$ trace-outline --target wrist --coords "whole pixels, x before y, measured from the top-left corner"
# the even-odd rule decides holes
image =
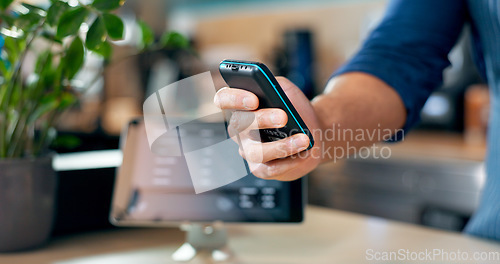
[[[311,132],[315,142],[314,146],[311,150],[312,159],[314,159],[317,166],[322,163],[328,162],[331,159],[327,156],[325,151],[328,147],[328,143],[325,139],[325,135],[324,134],[328,126],[325,124],[325,120],[322,120],[322,114],[323,109],[321,108],[321,104],[317,104],[317,100],[321,100],[320,98],[316,97],[311,103],[312,110],[313,114],[313,119],[315,124],[312,128]]]

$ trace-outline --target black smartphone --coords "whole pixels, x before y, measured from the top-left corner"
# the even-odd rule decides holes
[[[247,90],[255,94],[259,100],[259,109],[264,108],[279,108],[285,111],[288,116],[288,122],[284,127],[276,129],[260,129],[261,142],[270,142],[280,140],[298,133],[304,133],[309,137],[310,141],[309,149],[314,146],[314,141],[311,133],[303,120],[298,113],[269,69],[264,64],[257,62],[233,60],[224,60],[220,63],[219,70],[222,76],[229,87]]]

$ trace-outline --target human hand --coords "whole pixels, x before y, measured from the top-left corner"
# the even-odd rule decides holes
[[[295,180],[305,175],[318,166],[321,161],[320,149],[321,143],[321,133],[316,114],[311,104],[299,88],[287,79],[283,77],[277,77],[278,82],[306,124],[315,139],[315,145],[311,149],[303,151],[309,147],[309,139],[307,135],[300,133],[278,141],[263,143],[256,136],[258,129],[268,129],[284,127],[288,120],[285,111],[278,109],[258,109],[259,101],[256,95],[246,90],[230,88],[219,89],[214,99],[215,104],[221,109],[233,111],[228,128],[231,137],[238,136],[237,142],[240,146],[240,155],[246,159],[252,173],[257,177],[271,180],[290,181]]]

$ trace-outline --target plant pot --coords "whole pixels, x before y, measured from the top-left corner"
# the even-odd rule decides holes
[[[0,160],[0,252],[8,252],[26,250],[38,247],[46,243],[50,237],[52,229],[55,209],[55,200],[57,180],[57,176],[52,167],[52,156],[48,156],[43,158],[31,159],[10,159]]]

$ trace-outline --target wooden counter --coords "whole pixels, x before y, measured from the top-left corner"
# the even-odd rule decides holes
[[[393,157],[422,157],[435,158],[460,159],[478,161],[484,161],[487,147],[483,144],[470,144],[466,143],[462,134],[445,132],[433,132],[415,131],[408,134],[403,141],[396,143],[384,143],[383,146],[389,146],[392,151]]]
[[[375,252],[406,250],[413,252],[433,251],[435,249],[447,252],[467,252],[472,259],[474,252],[488,252],[493,258],[500,255],[500,243],[487,241],[465,236],[461,234],[441,231],[338,211],[309,206],[306,216],[306,221],[299,225],[234,225],[229,227],[230,237],[230,246],[237,255],[230,263],[267,263],[271,264],[288,263],[371,263],[365,258],[374,257]],[[52,263],[65,264],[138,264],[175,263],[169,257],[183,242],[183,233],[175,229],[119,229],[109,231],[90,233],[55,239],[45,247],[31,252],[12,254],[0,254],[0,263],[5,264],[31,263],[46,264]],[[445,263],[450,261],[437,257],[420,261],[384,261],[384,263]],[[500,259],[475,261],[471,259],[453,261],[453,263],[499,263]],[[212,263],[204,254],[189,263]]]

